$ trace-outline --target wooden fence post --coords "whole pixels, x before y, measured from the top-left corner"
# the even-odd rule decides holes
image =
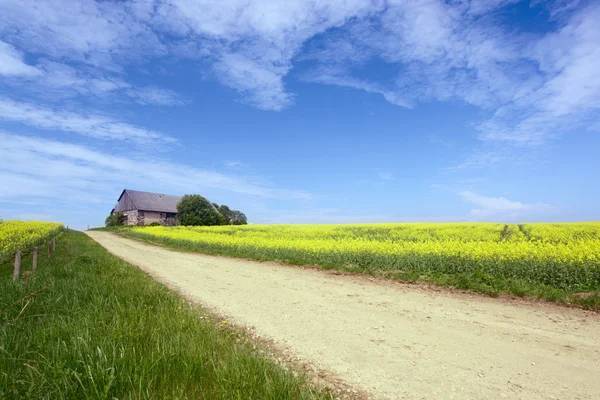
[[[19,277],[20,273],[21,259],[21,251],[19,250],[18,249],[15,253],[14,270],[13,277],[13,281],[16,281]]]
[[[56,250],[56,238],[53,238],[52,243],[52,251],[55,252]]]
[[[36,271],[38,263],[38,257],[39,249],[36,245],[36,247],[34,247],[33,255],[32,270],[34,272]]]
[[[51,242],[48,242],[47,253],[47,257],[50,258],[51,256]]]

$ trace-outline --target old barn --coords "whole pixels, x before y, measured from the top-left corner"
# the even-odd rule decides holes
[[[177,196],[125,189],[121,194],[115,207],[111,212],[111,214],[121,211],[126,217],[125,225],[149,225],[156,222],[162,225],[172,226],[176,224],[177,208],[177,204],[182,196]]]

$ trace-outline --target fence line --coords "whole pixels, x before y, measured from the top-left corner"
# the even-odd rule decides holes
[[[13,281],[17,281],[20,276],[22,256],[29,253],[17,249],[15,252],[14,260]],[[51,257],[51,253],[56,251],[56,238],[63,232],[59,232],[56,236],[52,238],[48,241],[47,248],[47,257],[50,258]],[[39,254],[39,248],[40,247],[36,246],[32,249],[33,253],[32,268],[32,273],[37,270]]]

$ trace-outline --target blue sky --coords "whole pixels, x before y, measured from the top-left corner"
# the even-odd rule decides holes
[[[408,221],[508,221],[599,220],[600,124],[600,3],[592,1],[359,1],[243,1],[151,0],[119,1],[63,0],[61,6],[51,1],[4,0],[0,4],[0,218],[57,220],[76,228],[101,225],[124,187],[173,194],[200,193],[212,201],[245,211],[251,223],[326,223]]]

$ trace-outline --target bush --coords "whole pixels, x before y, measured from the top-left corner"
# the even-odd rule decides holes
[[[218,207],[219,212],[225,217],[230,225],[243,225],[247,224],[247,219],[244,213],[237,210],[231,210],[227,205],[222,205]]]
[[[156,222],[152,222],[151,224],[148,225],[151,226],[161,226],[161,225],[160,223],[155,221]]]
[[[212,204],[205,198],[199,195],[196,194],[192,195],[186,195],[182,197],[177,206],[178,216],[180,224],[186,226],[201,226],[224,225],[228,224],[227,218],[222,215],[213,204]]]
[[[247,225],[247,218],[245,214],[241,212],[236,210],[232,210],[233,214],[232,218],[230,219],[230,223],[233,225]]]
[[[122,226],[125,222],[125,215],[123,215],[123,213],[119,211],[110,215],[106,218],[105,223],[106,227]]]

